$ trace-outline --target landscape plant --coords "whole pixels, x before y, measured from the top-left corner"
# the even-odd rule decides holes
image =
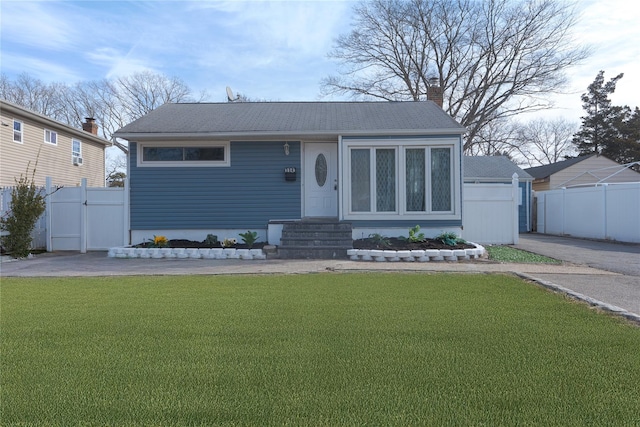
[[[373,233],[371,234],[370,234],[368,238],[369,238],[371,242],[381,247],[390,247],[390,242],[389,238],[381,234],[377,233]]]
[[[226,238],[221,242],[221,246],[224,248],[232,248],[237,244],[237,240],[234,238]]]
[[[31,250],[32,238],[31,234],[39,217],[45,212],[46,206],[46,199],[34,182],[35,167],[30,178],[28,175],[28,167],[27,174],[21,176],[15,180],[15,185],[11,192],[11,201],[6,215],[0,218],[0,230],[9,233],[1,237],[1,242],[4,249],[14,257],[19,258],[23,258],[29,255]]]
[[[149,246],[157,248],[168,247],[169,245],[168,239],[164,236],[160,235],[154,235],[153,241],[151,245]]]
[[[420,233],[420,227],[421,226],[417,225],[411,228],[410,228],[408,233],[409,235],[407,239],[408,241],[413,243],[425,241],[425,237],[424,233]]]
[[[209,234],[207,234],[207,235],[204,242],[207,246],[214,246],[218,244],[218,239],[217,235]]]
[[[251,249],[256,241],[258,237],[258,233],[254,231],[254,232],[248,230],[246,233],[238,233],[241,238],[244,244],[245,244]]]
[[[449,246],[455,246],[459,244],[463,244],[467,242],[466,241],[458,236],[455,232],[442,232],[441,234],[435,237],[435,240],[437,240]]]

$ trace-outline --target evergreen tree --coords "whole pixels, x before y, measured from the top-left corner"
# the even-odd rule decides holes
[[[640,161],[640,110],[637,106],[633,111],[628,105],[623,107],[614,107],[613,124],[618,133],[618,137],[602,150],[602,154],[622,164],[626,164]],[[633,168],[640,170],[639,164]]]
[[[616,131],[614,123],[616,115],[616,109],[611,106],[609,95],[614,93],[617,81],[623,77],[622,73],[613,78],[607,83],[604,82],[604,71],[600,71],[593,83],[588,86],[588,92],[582,95],[583,108],[588,115],[582,117],[582,124],[580,130],[574,135],[573,142],[577,146],[580,155],[586,155],[596,153],[601,154],[613,142],[618,139],[618,132]]]

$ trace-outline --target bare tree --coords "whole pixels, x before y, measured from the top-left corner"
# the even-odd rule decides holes
[[[514,127],[511,122],[503,123],[496,121],[491,121],[479,131],[476,137],[477,142],[468,148],[466,154],[471,155],[493,156],[497,155],[506,156],[517,164],[524,164],[526,162],[522,155],[517,136],[517,131]]]
[[[437,85],[444,91],[443,108],[468,130],[465,146],[467,152],[476,144],[482,144],[481,131],[491,123],[528,111],[550,107],[549,93],[559,92],[566,82],[564,71],[589,56],[587,48],[573,48],[570,32],[576,21],[576,14],[571,5],[555,0],[374,0],[356,5],[352,32],[338,37],[334,49],[329,55],[341,64],[340,75],[327,77],[323,82],[324,93],[352,94],[353,98],[424,101],[430,87]]]
[[[526,158],[529,166],[535,166],[553,163],[563,160],[568,156],[570,157],[576,154],[576,150],[573,144],[573,136],[578,127],[576,123],[570,122],[563,118],[551,119],[553,120],[540,119],[536,119],[526,123],[518,123],[514,124],[521,149],[524,158]]]
[[[64,84],[58,83],[53,83],[47,84],[40,80],[31,76],[26,73],[21,73],[15,81],[11,81],[3,74],[1,78],[0,93],[1,98],[30,110],[47,116],[56,120],[63,121],[64,117],[64,106],[60,95],[66,88]]]
[[[197,98],[192,96],[192,90],[180,79],[146,71],[119,78],[80,82],[72,86],[61,83],[45,83],[25,73],[21,75],[13,82],[4,75],[0,75],[0,97],[33,111],[75,127],[80,127],[86,116],[96,119],[102,137],[112,141],[120,151],[120,155],[110,155],[107,159],[107,169],[109,174],[123,171],[124,157],[128,152],[128,147],[125,141],[113,140],[112,135],[118,129],[166,103],[173,102],[200,102],[208,95],[204,92],[199,94]]]

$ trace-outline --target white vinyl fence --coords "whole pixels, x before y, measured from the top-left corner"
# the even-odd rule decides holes
[[[623,242],[640,243],[640,183],[627,183],[623,184],[601,184],[590,187],[578,187],[538,192],[534,193],[537,200],[537,231],[541,233],[598,239],[605,239]]]
[[[128,240],[128,208],[125,188],[87,187],[84,179],[80,187],[66,187],[53,191],[48,180],[47,192],[48,196],[47,211],[47,251],[66,250],[71,250],[83,252],[94,250],[106,250],[112,247],[125,245]]]
[[[518,176],[514,174],[511,184],[491,183],[474,184],[468,183],[464,184],[463,205],[463,224],[462,237],[468,241],[484,244],[517,244],[519,236],[519,218],[518,211],[520,191],[518,184]]]
[[[112,247],[125,245],[128,241],[128,208],[125,188],[86,187],[86,180],[82,180],[82,185],[78,187],[64,187],[56,188],[51,184],[51,180],[47,177],[47,186],[39,190],[46,196],[47,204],[45,214],[39,218],[32,235],[32,248],[50,251],[70,250],[84,252],[94,250],[107,250]],[[0,193],[0,214],[5,215],[9,209],[11,198],[11,188],[4,188]]]

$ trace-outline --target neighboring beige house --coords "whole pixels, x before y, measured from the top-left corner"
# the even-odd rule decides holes
[[[0,135],[0,187],[13,186],[16,179],[28,172],[30,177],[35,166],[35,184],[39,186],[45,184],[46,177],[51,176],[53,185],[64,186],[79,186],[83,178],[87,178],[87,185],[93,187],[105,187],[105,148],[112,144],[108,141],[97,136],[97,126],[92,118],[81,124],[83,129],[75,128],[26,109],[4,100],[0,100],[0,114],[1,118]]]
[[[533,191],[541,191],[601,183],[640,182],[640,174],[629,168],[601,155],[592,154],[588,156],[582,156],[551,164],[525,169],[527,173],[534,177],[533,186]]]

